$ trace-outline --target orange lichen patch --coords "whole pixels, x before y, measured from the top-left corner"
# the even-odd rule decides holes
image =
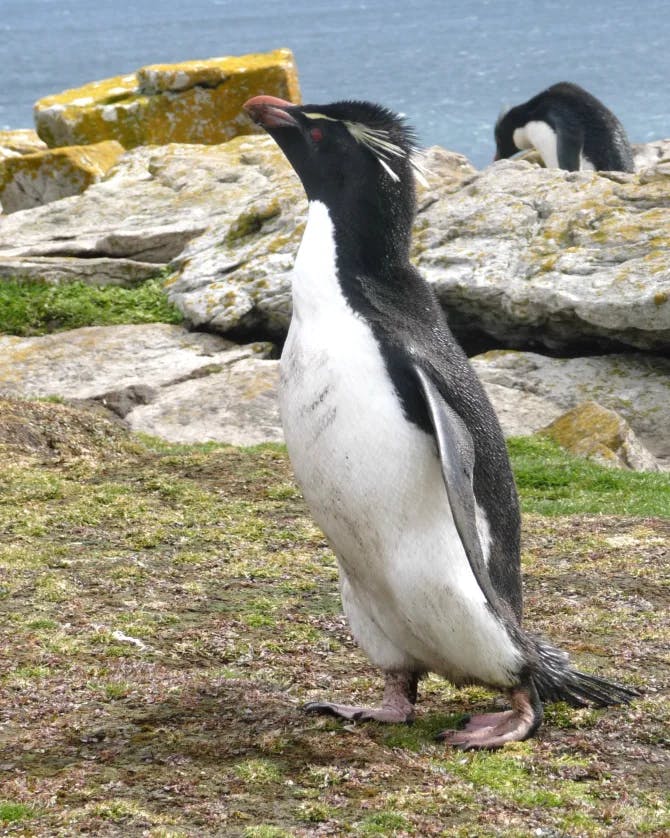
[[[35,118],[39,135],[49,146],[96,142],[105,139],[116,139],[126,148],[152,144],[160,145],[172,142],[214,144],[224,142],[239,134],[257,133],[258,129],[242,112],[242,105],[249,97],[261,93],[273,95],[296,102],[300,102],[300,91],[295,63],[290,50],[280,49],[269,53],[191,61],[170,65],[153,65],[142,68],[133,74],[96,82],[42,99],[35,104]]]
[[[608,409],[593,401],[586,401],[556,419],[541,432],[573,454],[597,461],[602,465],[639,470],[656,470],[655,460],[639,443],[625,419],[614,411]]]

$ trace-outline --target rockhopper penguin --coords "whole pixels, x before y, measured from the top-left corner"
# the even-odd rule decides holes
[[[463,748],[495,747],[533,735],[542,720],[542,699],[601,705],[629,701],[633,691],[572,669],[565,653],[521,629],[520,522],[516,491],[501,430],[483,388],[450,331],[433,290],[408,261],[415,205],[414,178],[416,164],[413,134],[400,118],[377,104],[350,101],[321,106],[296,106],[271,96],[255,96],[243,107],[275,139],[302,181],[309,201],[307,226],[296,258],[293,280],[293,315],[281,359],[280,405],[286,441],[295,474],[311,512],[326,535],[338,560],[342,601],[353,634],[372,662],[386,674],[382,705],[373,708],[316,702],[305,709],[351,719],[403,722],[412,720],[420,676],[435,671],[457,684],[478,683],[507,691],[512,706],[509,711],[472,717],[463,731],[445,731],[440,737]]]
[[[548,88],[526,102],[514,107],[502,114],[495,125],[496,159],[507,158],[524,149],[536,148],[547,167],[570,170],[621,171],[634,172],[633,154],[625,131],[618,118],[596,98],[578,85],[567,82],[560,82]]]

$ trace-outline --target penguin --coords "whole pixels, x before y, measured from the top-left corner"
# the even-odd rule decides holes
[[[615,171],[634,172],[633,153],[624,128],[616,116],[591,94],[574,83],[561,82],[551,86],[524,103],[511,108],[500,116],[495,125],[496,160],[510,157],[521,150],[534,148],[538,151],[547,167],[570,170]]]
[[[400,723],[413,721],[419,678],[432,671],[457,684],[482,684],[508,693],[510,710],[473,716],[462,730],[445,730],[439,737],[459,748],[493,748],[534,735],[543,718],[543,701],[563,699],[577,705],[629,702],[634,691],[573,669],[565,653],[526,633],[521,625],[520,516],[517,494],[502,432],[490,403],[465,354],[450,331],[435,292],[408,260],[415,209],[414,178],[423,175],[413,132],[402,118],[382,106],[360,100],[300,106],[264,94],[248,100],[243,108],[275,140],[301,180],[308,199],[307,222],[294,265],[292,284],[293,313],[280,362],[280,410],[290,460],[307,504],[337,558],[343,608],[356,641],[386,679],[380,705],[367,707],[324,701],[310,702],[304,709],[345,719]]]

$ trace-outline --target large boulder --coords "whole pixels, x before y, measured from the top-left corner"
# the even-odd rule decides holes
[[[434,285],[457,333],[482,332],[504,346],[546,346],[555,351],[581,346],[609,348],[625,345],[648,350],[667,350],[670,346],[670,178],[661,164],[638,175],[559,171],[538,168],[521,161],[501,161],[478,174],[454,195],[440,196],[417,217],[415,244],[418,266]]]
[[[276,145],[269,139],[264,143],[255,139],[245,145],[240,161],[241,167],[248,167],[250,191],[244,203],[234,208],[228,217],[214,223],[204,235],[191,241],[174,265],[179,269],[169,287],[169,297],[193,325],[233,334],[265,334],[277,341],[285,336],[291,316],[291,274],[294,260],[304,229],[307,205],[301,185],[282,155],[276,153]],[[427,153],[425,163],[431,168],[441,194],[452,194],[476,172],[463,156],[435,147]],[[429,205],[435,198],[432,192],[424,191],[421,199]]]
[[[241,106],[252,94],[265,93],[299,103],[300,93],[296,68],[292,53],[287,49],[280,49],[273,52],[144,67],[135,73],[95,82],[40,99],[33,108],[38,134],[50,147],[93,143],[108,139],[115,139],[128,149],[143,145],[177,143],[221,143],[238,135],[252,133],[258,130],[244,114]]]
[[[435,147],[427,155],[430,188],[420,188],[412,258],[438,292],[455,332],[469,346],[496,344],[521,348],[548,346],[557,352],[621,350],[624,346],[665,353],[670,346],[670,174],[662,157],[637,175],[546,170],[518,161],[503,161],[478,173],[460,156]],[[168,292],[191,324],[234,336],[282,339],[290,319],[290,272],[304,225],[306,203],[300,183],[270,137],[248,135],[219,146],[175,145],[137,149],[123,156],[109,177],[78,195],[5,218],[0,228],[0,274],[23,273],[22,264],[56,279],[77,270],[73,260],[101,259],[107,266],[102,273],[123,282],[122,274],[133,262],[172,266],[174,273]]]
[[[608,355],[578,358],[556,358],[528,352],[508,351],[491,351],[475,357],[472,361],[475,370],[488,389],[492,385],[514,389],[521,393],[550,402],[558,408],[560,413],[571,409],[583,402],[594,401],[622,416],[629,424],[644,446],[666,467],[670,467],[670,359],[637,353]]]
[[[245,228],[244,218],[252,216],[260,179],[259,170],[276,170],[275,190],[287,228],[297,212],[290,209],[298,197],[297,181],[275,145],[267,136],[240,137],[222,145],[206,146],[176,144],[160,147],[142,147],[124,154],[105,180],[92,186],[80,195],[5,217],[0,225],[0,275],[37,276],[48,282],[60,282],[67,278],[87,280],[93,259],[101,276],[120,284],[133,284],[139,276],[151,275],[184,253],[187,243],[214,228],[222,239],[232,230],[231,239]],[[196,250],[206,250],[204,242]]]
[[[117,141],[105,141],[85,146],[71,146],[13,156],[0,162],[0,203],[5,214],[42,205],[61,198],[79,194],[107,173],[125,150]]]

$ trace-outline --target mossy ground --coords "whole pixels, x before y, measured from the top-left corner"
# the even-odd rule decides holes
[[[98,416],[94,423],[66,405],[33,403],[25,421],[50,429],[47,448],[40,433],[3,434],[0,509],[0,833],[9,835],[200,836],[623,836],[668,834],[669,614],[668,516],[641,511],[631,514],[620,498],[636,493],[635,482],[617,488],[606,516],[584,512],[602,506],[609,490],[592,482],[601,469],[569,465],[573,507],[544,505],[559,517],[525,514],[523,552],[527,626],[569,650],[580,666],[645,689],[633,706],[594,711],[552,705],[538,738],[490,754],[448,750],[432,737],[468,712],[490,708],[499,698],[479,688],[457,689],[432,676],[422,683],[418,718],[413,727],[349,724],[303,715],[302,703],[326,695],[370,703],[378,699],[381,682],[352,641],[340,610],[334,558],[307,513],[282,448],[179,447],[130,438]],[[541,446],[532,470],[533,443],[522,443],[514,452],[524,502],[538,508],[543,472],[547,493],[568,494],[556,458],[545,468]]]

